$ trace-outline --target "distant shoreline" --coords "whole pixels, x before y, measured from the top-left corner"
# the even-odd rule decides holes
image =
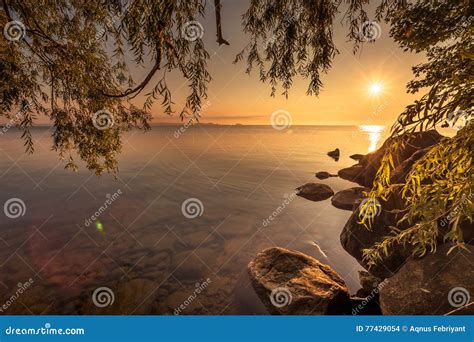
[[[244,124],[227,124],[205,123],[200,123],[195,126],[202,126],[211,127],[215,126],[220,127],[227,127],[232,126],[241,127],[239,126],[246,127],[272,127],[272,125],[262,125],[254,124],[250,125]],[[361,126],[356,124],[348,125],[320,125],[314,124],[316,125],[293,125],[290,127],[335,127],[339,128],[350,127],[356,127]],[[177,123],[157,123],[149,125],[152,127],[180,127],[184,124]],[[38,124],[31,127],[32,128],[50,128],[54,126],[50,125],[42,124]],[[5,125],[0,125],[0,129],[7,126]]]

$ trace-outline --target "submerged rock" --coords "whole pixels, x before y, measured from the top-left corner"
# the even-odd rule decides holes
[[[316,178],[320,179],[321,180],[326,179],[332,177],[338,177],[337,175],[331,174],[328,172],[324,171],[320,171],[315,174]]]
[[[150,314],[153,312],[155,301],[159,287],[156,282],[150,280],[138,278],[119,283],[115,283],[106,287],[99,287],[90,290],[90,293],[84,294],[81,312],[91,315],[105,314],[108,315],[114,314],[127,315],[139,315]]]
[[[337,161],[339,160],[340,156],[340,152],[339,148],[336,148],[336,149],[327,153],[327,155],[336,160]]]
[[[262,251],[248,266],[249,274],[255,291],[270,313],[289,315],[346,314],[351,312],[352,305],[347,287],[341,277],[330,267],[307,255],[282,248],[274,247]]]
[[[354,187],[352,188],[346,189],[338,192],[332,197],[331,201],[333,205],[337,208],[344,210],[348,210],[352,211],[360,204],[364,197],[363,192],[370,190],[363,187]]]
[[[439,247],[435,254],[429,254],[423,258],[410,258],[396,274],[387,281],[387,285],[381,289],[380,300],[383,313],[390,315],[443,315],[449,313],[458,308],[462,308],[458,313],[469,314],[474,314],[474,306],[468,306],[474,293],[474,269],[472,265],[472,256],[474,252],[474,246],[466,245],[467,250],[457,248],[447,255],[452,245],[446,244]]]
[[[334,195],[334,191],[326,184],[314,183],[308,183],[295,189],[297,190],[296,195],[312,201],[322,201],[327,199]]]

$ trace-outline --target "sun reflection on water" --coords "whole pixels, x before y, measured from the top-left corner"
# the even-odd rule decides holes
[[[383,132],[385,130],[385,126],[379,125],[362,125],[358,127],[360,131],[368,134],[369,140],[369,144],[368,151],[369,153],[375,151],[380,140]]]

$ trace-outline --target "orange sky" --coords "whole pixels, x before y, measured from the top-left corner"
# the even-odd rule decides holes
[[[206,46],[212,57],[209,63],[209,67],[213,80],[210,86],[209,101],[202,113],[201,122],[206,123],[232,124],[236,123],[266,125],[270,124],[270,114],[277,110],[286,110],[291,114],[294,125],[369,124],[391,124],[404,107],[420,96],[406,94],[405,85],[412,78],[411,67],[425,60],[423,56],[403,52],[388,35],[388,26],[381,24],[382,31],[381,36],[375,43],[365,44],[361,52],[356,55],[352,54],[352,43],[346,43],[347,28],[341,26],[338,18],[335,30],[335,40],[340,53],[336,58],[329,73],[323,76],[324,88],[319,97],[306,95],[307,81],[300,79],[295,80],[289,99],[279,95],[274,98],[270,97],[270,86],[260,82],[256,73],[249,76],[244,73],[245,63],[231,64],[234,58],[249,39],[242,32],[240,19],[249,1],[245,0],[228,0],[223,2],[223,27],[224,37],[230,42],[230,46],[218,46],[216,42],[213,4],[209,5],[206,18],[198,18],[204,27],[204,39]],[[178,113],[183,104],[187,91],[185,80],[180,77],[174,77],[169,83],[174,97],[176,114],[171,118],[163,114],[158,102],[154,105],[153,113],[155,118],[154,123],[165,122],[179,122]],[[371,96],[367,90],[372,82],[379,82],[382,86],[382,93],[378,96]],[[147,71],[142,69],[135,77],[138,81]],[[144,102],[139,96],[137,104]]]
[[[288,99],[283,96],[270,97],[270,86],[260,82],[256,73],[248,75],[244,72],[246,66],[245,62],[235,65],[231,62],[249,40],[242,31],[241,17],[248,5],[248,0],[223,0],[222,19],[224,37],[230,42],[230,46],[219,46],[216,42],[214,7],[212,2],[207,2],[206,18],[197,18],[204,27],[204,43],[212,57],[207,66],[213,78],[209,90],[209,99],[202,112],[202,123],[269,125],[271,114],[281,109],[291,113],[292,125],[343,125],[376,124],[391,125],[403,108],[421,95],[406,95],[405,85],[412,78],[411,67],[424,61],[424,56],[403,52],[388,36],[388,27],[382,23],[381,37],[372,44],[366,44],[356,56],[352,52],[353,44],[346,42],[347,28],[340,25],[340,18],[336,18],[335,41],[340,53],[334,61],[332,69],[322,77],[324,86],[319,97],[306,95],[308,81],[299,78],[295,80]],[[159,101],[155,103],[152,110],[154,118],[153,123],[180,123],[179,114],[188,93],[186,80],[176,74],[167,75],[167,81],[173,96],[175,114],[171,117],[164,114]],[[382,93],[377,96],[371,96],[368,91],[370,85],[377,81],[382,87]],[[136,82],[141,82],[150,68],[140,68],[134,72],[133,76]],[[161,75],[156,75],[142,93],[147,94]],[[132,102],[137,105],[143,105],[144,96],[140,95]],[[37,123],[46,123],[42,118]]]

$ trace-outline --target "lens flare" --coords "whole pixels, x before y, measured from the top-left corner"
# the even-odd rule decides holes
[[[371,83],[369,87],[369,92],[370,94],[375,96],[380,94],[382,92],[383,88],[382,84],[380,83]]]
[[[99,221],[97,221],[95,225],[96,225],[96,229],[101,232],[102,232],[104,228],[103,224]]]

